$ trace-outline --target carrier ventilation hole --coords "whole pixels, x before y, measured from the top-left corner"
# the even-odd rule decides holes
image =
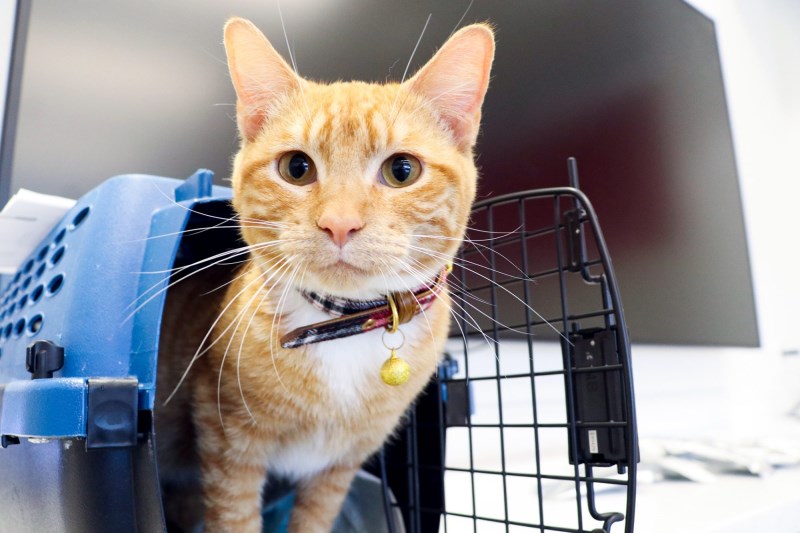
[[[54,239],[54,244],[58,245],[64,238],[66,234],[66,228],[62,228],[56,235]]]
[[[31,292],[31,301],[34,303],[38,302],[41,297],[43,294],[44,290],[44,286],[40,284]]]
[[[41,264],[37,269],[36,273],[35,274],[35,278],[37,279],[41,277],[45,271],[47,265],[45,264]]]
[[[34,264],[34,260],[33,259],[29,259],[25,264],[23,270],[24,273],[27,274],[32,270]]]
[[[22,289],[25,290],[30,286],[32,279],[32,277],[30,276],[26,278],[22,284]]]
[[[16,303],[12,303],[9,308],[8,310],[8,314],[11,315],[15,312],[16,308]]]
[[[8,338],[10,338],[12,331],[13,326],[10,322],[6,325],[5,330],[5,336]]]
[[[20,318],[14,327],[14,334],[17,336],[21,336],[23,332],[25,329],[26,322],[25,318]]]
[[[28,296],[29,295],[25,294],[20,299],[18,304],[20,309],[24,308],[28,301]]]
[[[59,274],[50,280],[47,286],[48,291],[49,295],[53,295],[57,293],[60,289],[62,287],[64,278],[63,274]]]
[[[89,214],[90,210],[89,205],[80,210],[75,216],[72,221],[71,225],[71,229],[75,229],[83,223]]]
[[[12,284],[17,283],[19,280],[22,274],[19,270],[14,277],[12,281]]]
[[[28,332],[30,335],[34,335],[38,333],[41,329],[43,325],[43,314],[35,314],[31,319],[28,324]]]
[[[56,250],[53,254],[50,261],[51,265],[55,265],[59,263],[63,257],[66,247],[62,246]]]
[[[49,250],[49,246],[44,246],[39,252],[37,256],[37,261],[43,261],[46,257]]]

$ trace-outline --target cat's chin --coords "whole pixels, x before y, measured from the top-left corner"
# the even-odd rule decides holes
[[[374,293],[380,291],[380,287],[385,287],[385,282],[379,272],[373,272],[342,260],[340,260],[317,271],[306,277],[311,279],[319,292],[344,296],[352,296],[357,294]]]
[[[354,264],[343,260],[339,260],[328,267],[328,269],[333,277],[362,276],[372,276],[373,273]]]
[[[340,261],[318,270],[309,270],[303,278],[302,285],[296,288],[323,294],[359,300],[367,300],[381,298],[388,292],[411,290],[419,288],[422,284],[417,276],[411,276],[401,273],[388,273],[380,270],[370,271],[343,261]],[[421,274],[431,284],[436,277],[436,273]]]

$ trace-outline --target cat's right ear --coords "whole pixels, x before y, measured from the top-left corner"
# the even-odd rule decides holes
[[[248,141],[252,141],[262,129],[264,121],[269,115],[275,101],[288,93],[301,88],[303,81],[277,52],[258,28],[250,21],[240,18],[232,18],[226,24],[224,30],[224,41],[230,75],[237,94],[237,123],[242,137]]]

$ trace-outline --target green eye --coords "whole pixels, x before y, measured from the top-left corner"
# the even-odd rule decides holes
[[[381,168],[382,180],[384,183],[392,187],[404,187],[416,181],[421,173],[421,163],[417,158],[409,154],[394,154],[383,163]]]
[[[295,185],[306,185],[312,183],[316,178],[316,169],[312,159],[306,154],[300,151],[293,151],[285,154],[280,158],[278,167],[279,173],[284,180]]]

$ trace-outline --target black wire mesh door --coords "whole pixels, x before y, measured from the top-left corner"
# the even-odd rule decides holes
[[[636,470],[638,454],[629,342],[611,261],[592,205],[579,190],[575,160],[569,160],[571,187],[544,189],[503,196],[478,203],[474,210],[470,229],[450,280],[454,319],[449,351],[437,375],[410,413],[407,426],[393,443],[386,446],[378,461],[385,481],[384,501],[391,530],[417,532],[560,532],[633,531]]]

